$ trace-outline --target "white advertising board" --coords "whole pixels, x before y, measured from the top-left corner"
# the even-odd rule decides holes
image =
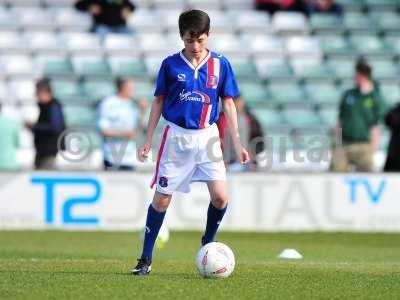
[[[274,231],[389,231],[400,232],[400,175],[370,174],[240,174],[229,176],[228,182],[230,195],[230,202],[227,214],[222,223],[223,230]],[[34,172],[32,173],[8,173],[0,174],[0,229],[54,229],[77,230],[140,230],[144,225],[148,205],[154,192],[149,188],[151,175],[130,173],[68,173]],[[197,183],[192,185],[192,192],[188,194],[175,193],[166,218],[167,225],[172,229],[188,230],[204,228],[209,197],[205,184]]]

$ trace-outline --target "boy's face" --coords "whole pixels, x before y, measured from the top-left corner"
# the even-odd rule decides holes
[[[186,32],[182,37],[182,39],[184,43],[186,53],[190,55],[194,58],[200,58],[202,53],[206,50],[207,46],[208,38],[208,34],[203,34],[198,37],[192,37],[189,32]]]

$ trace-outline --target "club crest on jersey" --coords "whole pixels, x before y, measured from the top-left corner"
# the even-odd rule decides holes
[[[181,101],[190,101],[206,103],[210,103],[210,97],[206,94],[202,92],[196,90],[192,91],[188,91],[182,90],[183,91],[179,94],[180,100]]]
[[[184,82],[185,80],[186,82],[186,75],[182,73],[178,74],[177,77],[178,81]]]
[[[218,85],[220,70],[220,59],[218,58],[210,58],[207,63],[207,88],[216,89]]]
[[[164,188],[168,186],[168,180],[167,178],[162,176],[162,177],[159,178],[159,185]]]

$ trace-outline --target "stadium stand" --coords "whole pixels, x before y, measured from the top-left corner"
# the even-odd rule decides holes
[[[331,14],[314,14],[308,18],[297,12],[278,12],[272,16],[252,9],[253,0],[146,0],[134,1],[138,8],[127,24],[133,31],[132,35],[109,34],[104,40],[89,32],[91,21],[89,16],[73,9],[74,0],[0,0],[0,67],[1,73],[0,100],[8,105],[4,111],[9,111],[19,121],[23,120],[23,106],[30,107],[34,104],[34,80],[44,75],[51,77],[55,94],[65,106],[67,122],[70,126],[94,126],[95,103],[113,90],[112,79],[118,76],[131,76],[136,80],[138,97],[152,98],[154,80],[162,58],[169,53],[179,50],[182,46],[177,30],[177,17],[182,9],[193,7],[208,10],[212,20],[212,35],[209,47],[229,56],[239,81],[243,97],[259,118],[266,131],[271,127],[285,127],[291,130],[313,127],[328,127],[334,124],[336,117],[336,109],[342,90],[351,84],[355,59],[362,54],[372,63],[375,78],[389,106],[400,100],[399,74],[400,32],[400,0],[338,0],[345,12],[342,20]],[[29,134],[24,133],[24,151],[32,148]],[[24,167],[28,167],[29,162],[23,162]],[[90,167],[97,167],[92,161]]]

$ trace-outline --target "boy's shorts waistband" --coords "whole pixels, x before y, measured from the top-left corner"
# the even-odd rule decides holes
[[[167,121],[166,124],[168,125],[175,130],[176,130],[183,133],[198,134],[203,134],[211,130],[213,130],[217,127],[216,123],[214,123],[208,127],[201,129],[187,129],[179,126],[169,121]]]

